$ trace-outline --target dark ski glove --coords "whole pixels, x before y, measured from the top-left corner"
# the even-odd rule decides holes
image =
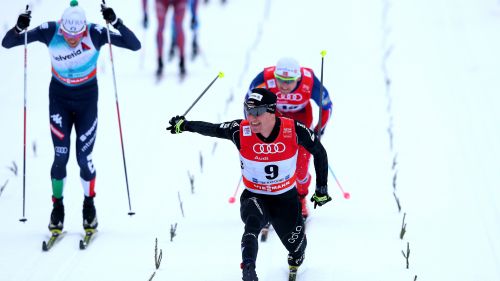
[[[118,28],[122,23],[121,19],[117,18],[117,17],[113,9],[104,5],[105,4],[101,4],[101,10],[103,17],[106,22],[111,24],[114,28]]]
[[[317,186],[315,192],[312,197],[310,201],[314,203],[314,208],[315,210],[316,206],[321,206],[332,200],[332,199],[328,194],[327,190],[327,186],[326,185],[324,186]]]
[[[183,132],[185,128],[185,123],[188,121],[186,121],[184,116],[180,116],[178,115],[176,116],[171,118],[169,122],[170,126],[165,129],[169,130],[172,134],[179,134]]]
[[[19,33],[28,28],[30,23],[31,17],[31,11],[28,10],[23,13],[19,15],[16,26],[15,27],[16,31]]]

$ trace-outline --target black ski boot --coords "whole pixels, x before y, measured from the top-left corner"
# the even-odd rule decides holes
[[[242,264],[242,280],[245,281],[258,281],[258,278],[255,269],[255,265],[254,263],[250,263],[248,264]]]
[[[53,202],[53,209],[51,213],[50,220],[48,227],[50,231],[60,231],[63,229],[64,217],[65,215],[63,201],[63,197],[62,197],[58,199],[54,197],[52,198]]]
[[[85,196],[82,213],[83,215],[83,227],[85,230],[89,229],[94,230],[96,229],[98,225],[98,221],[96,215],[96,211],[94,203],[94,198]]]
[[[184,57],[181,57],[180,60],[179,64],[180,72],[181,77],[184,77],[186,75],[185,62]]]
[[[146,29],[148,28],[149,21],[148,16],[148,14],[146,13],[144,13],[143,20],[143,28]]]
[[[288,263],[291,268],[293,266],[298,268],[303,262],[305,257],[305,253],[303,251],[302,253],[296,254],[294,255],[288,254]]]
[[[163,73],[163,61],[161,57],[159,57],[158,60],[158,67],[156,73],[157,78],[161,78]]]
[[[199,48],[196,37],[194,39],[193,37],[192,46],[192,59],[194,60],[197,56],[199,52]]]

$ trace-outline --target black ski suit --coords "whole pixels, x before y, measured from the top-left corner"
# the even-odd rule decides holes
[[[242,256],[243,264],[255,263],[258,250],[258,235],[267,222],[271,223],[284,246],[289,252],[288,261],[289,265],[301,265],[307,243],[301,209],[295,185],[292,189],[277,195],[259,194],[246,187],[240,198],[241,205],[240,210],[241,218],[245,225],[245,229],[241,241]],[[326,151],[313,132],[298,121],[294,121],[297,144],[307,149],[314,157],[314,163],[316,174],[316,185],[321,186],[327,186],[328,164]],[[184,130],[198,133],[203,135],[231,140],[240,151],[240,126],[242,119],[216,124],[199,121],[185,121]],[[277,139],[282,122],[280,118],[276,117],[276,123],[269,137],[265,138],[258,133],[257,138],[266,143],[272,143]]]

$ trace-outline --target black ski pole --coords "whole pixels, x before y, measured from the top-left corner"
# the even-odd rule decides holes
[[[23,217],[18,220],[24,223],[28,220],[25,216],[25,212],[26,190],[26,129],[27,107],[27,37],[28,29],[26,28],[24,32],[24,102],[23,133],[23,213]],[[26,12],[29,13],[29,5],[26,5]]]
[[[323,74],[324,58],[326,54],[326,50],[322,50],[321,53],[322,58],[321,59],[321,64],[320,83],[320,95],[319,112],[317,130],[317,136],[319,140],[321,137],[322,120],[323,102],[323,98],[324,92],[323,94],[324,89],[323,84]]]
[[[112,72],[115,95],[116,106],[118,119],[119,130],[121,145],[122,154],[124,169],[126,184],[127,194],[128,198],[129,210],[128,215],[135,215],[135,212],[132,211],[128,179],[125,155],[124,144],[122,130],[120,114],[118,98],[116,79],[112,49],[109,27],[109,23],[106,21],[107,31],[107,35],[109,47],[110,55],[110,59],[112,67]],[[105,0],[102,0],[104,6],[105,8]]]
[[[205,89],[191,105],[186,111],[183,115],[184,116],[188,115],[187,114],[201,98],[214,83],[218,78],[222,78],[224,75],[224,73],[223,72],[219,72],[218,74]]]
[[[320,87],[320,105],[319,112],[318,131],[318,141],[321,137],[321,132],[322,114],[323,94],[323,74],[324,58],[326,54],[326,50],[322,50],[324,51],[321,51],[322,59],[321,66]],[[350,194],[349,192],[345,192],[342,186],[336,176],[331,165],[328,165],[329,170],[334,178],[337,184],[345,199],[350,199]]]

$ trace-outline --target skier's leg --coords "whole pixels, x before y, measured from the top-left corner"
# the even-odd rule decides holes
[[[299,202],[296,189],[293,189],[277,197],[273,202],[269,204],[269,212],[274,229],[285,247],[288,251],[288,262],[290,266],[300,266],[304,258],[305,250],[307,245],[307,241],[304,229],[304,222],[302,218],[300,202]]]
[[[263,226],[267,223],[268,219],[267,210],[261,199],[260,199],[250,192],[246,190],[244,190],[240,198],[241,205],[240,210],[241,219],[245,225],[244,231],[241,242],[242,256],[243,264],[255,263],[257,257],[258,247],[258,236]]]
[[[50,219],[49,226],[49,230],[62,230],[64,221],[64,214],[63,195],[65,179],[67,174],[66,168],[69,158],[71,129],[73,125],[73,119],[67,104],[58,96],[52,92],[55,91],[51,85],[49,96],[49,111],[51,135],[54,148],[54,160],[52,164],[51,171],[52,195],[53,208]]]
[[[301,205],[301,212],[303,217],[307,218],[308,214],[307,203],[307,199],[306,197],[308,193],[309,186],[311,182],[311,176],[308,171],[310,162],[311,155],[306,149],[299,145],[296,167],[296,176],[297,190],[299,197]]]
[[[168,7],[168,0],[156,0],[156,12],[158,23],[157,31],[156,35],[157,49],[158,67],[156,75],[161,75],[163,72],[163,33],[165,26],[165,19]]]
[[[175,26],[176,42],[179,52],[180,59],[179,64],[181,76],[186,73],[184,56],[184,52],[185,38],[183,26],[183,20],[185,15],[187,0],[176,0],[174,6],[174,16]]]
[[[76,141],[76,148],[77,160],[80,167],[80,175],[85,197],[83,205],[83,227],[86,229],[95,229],[98,225],[94,203],[95,191],[95,183],[96,173],[94,165],[92,161],[92,153],[97,133],[97,125],[98,121],[97,114],[97,88],[94,93],[89,93],[89,95],[95,95],[95,98],[79,103],[79,110],[75,112],[75,129],[77,138]]]

